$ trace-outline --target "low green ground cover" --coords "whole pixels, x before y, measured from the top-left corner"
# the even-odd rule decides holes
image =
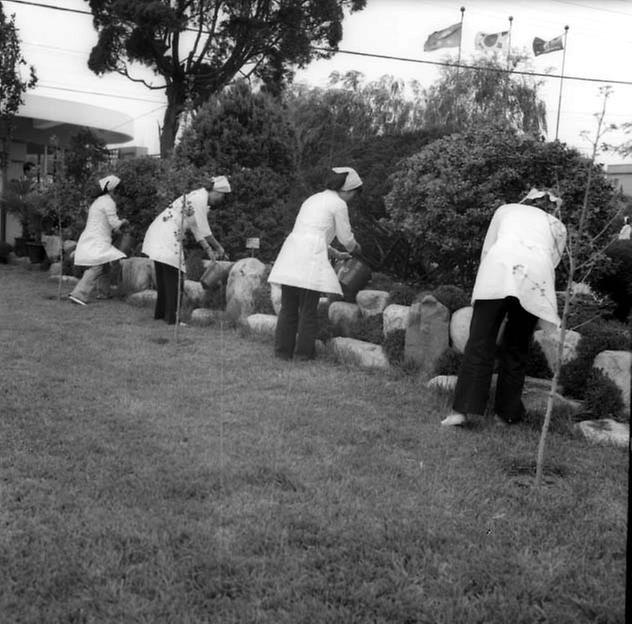
[[[546,486],[536,493],[530,489],[538,432],[528,427],[446,432],[438,424],[448,405],[409,376],[368,374],[326,361],[290,365],[272,358],[270,345],[218,327],[181,329],[177,345],[170,327],[152,320],[152,312],[112,300],[80,308],[55,300],[57,286],[42,273],[0,265],[0,608],[2,623],[134,622],[153,623],[442,623],[623,622],[628,453],[588,444],[580,438],[550,434]]]

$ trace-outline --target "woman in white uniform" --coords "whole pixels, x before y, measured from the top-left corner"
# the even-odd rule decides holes
[[[490,223],[483,246],[481,260],[472,296],[473,310],[470,332],[456,386],[452,413],[442,421],[442,425],[455,426],[467,424],[469,417],[483,416],[487,403],[495,356],[500,360],[494,406],[496,418],[503,424],[513,424],[521,421],[524,415],[524,408],[521,397],[525,376],[525,366],[532,334],[539,319],[547,326],[558,327],[561,321],[558,315],[555,285],[555,268],[560,262],[566,242],[566,228],[558,218],[550,213],[558,211],[562,201],[550,191],[532,189],[521,203],[503,205],[496,210]],[[506,316],[506,323],[497,355],[497,337],[502,323]]]
[[[268,279],[270,283],[280,284],[282,289],[281,305],[275,333],[275,356],[285,359],[312,359],[315,353],[315,341],[318,330],[317,306],[321,293],[342,294],[342,289],[329,259],[328,253],[337,258],[349,256],[329,246],[334,237],[350,252],[358,252],[360,248],[354,237],[349,221],[347,203],[361,191],[362,181],[356,171],[349,167],[335,167],[324,191],[312,195],[302,203],[292,231],[286,239],[274,264]]]
[[[157,296],[154,319],[163,319],[169,324],[176,324],[178,286],[180,279],[179,270],[185,273],[182,243],[185,233],[190,230],[195,239],[205,251],[210,259],[227,255],[212,233],[208,221],[208,210],[210,206],[220,204],[227,193],[231,192],[230,184],[225,176],[212,177],[209,186],[200,188],[180,197],[158,215],[147,230],[141,251],[154,261],[156,276]]]
[[[129,222],[125,219],[119,219],[113,195],[120,192],[120,179],[114,175],[110,175],[98,180],[101,192],[89,208],[86,225],[78,241],[74,256],[74,264],[78,266],[88,266],[82,277],[68,297],[72,302],[83,306],[87,305],[93,290],[97,288],[97,299],[104,299],[109,298],[110,280],[110,263],[127,256],[112,245],[112,232],[119,229]]]

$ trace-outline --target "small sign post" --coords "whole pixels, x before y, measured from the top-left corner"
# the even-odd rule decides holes
[[[252,258],[254,255],[254,251],[259,249],[260,247],[260,239],[257,237],[251,237],[246,239],[246,248],[250,250],[250,254]]]

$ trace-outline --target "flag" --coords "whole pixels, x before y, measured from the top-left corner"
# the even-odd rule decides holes
[[[535,37],[533,41],[533,51],[535,56],[536,56],[564,49],[563,40],[564,34],[557,37],[548,41],[545,41],[541,38]]]
[[[475,49],[486,51],[491,50],[503,50],[508,46],[509,40],[509,31],[502,31],[502,32],[490,34],[478,32],[475,37]]]
[[[428,37],[424,45],[424,52],[433,51],[442,48],[457,47],[460,45],[461,29],[461,22],[450,26],[444,29],[431,33]]]

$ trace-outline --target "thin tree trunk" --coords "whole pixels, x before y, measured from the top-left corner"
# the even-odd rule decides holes
[[[173,83],[167,87],[166,93],[168,102],[163,119],[163,125],[160,137],[160,150],[162,158],[168,157],[172,152],[174,147],[178,126],[178,122],[181,114],[185,108],[186,100],[186,87],[185,83]]]

